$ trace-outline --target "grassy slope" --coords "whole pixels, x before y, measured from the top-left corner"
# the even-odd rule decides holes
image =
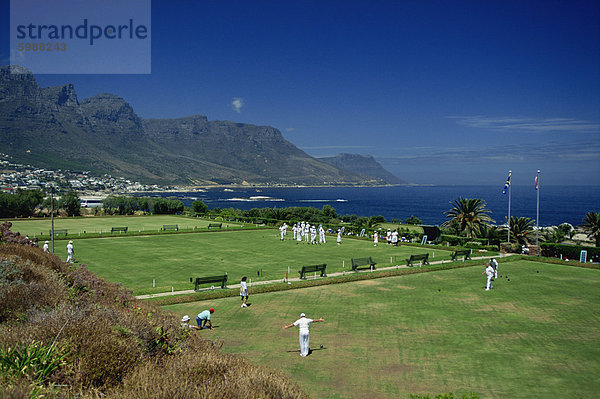
[[[477,267],[251,296],[252,307],[241,309],[237,299],[229,298],[200,303],[166,306],[179,317],[183,314],[193,315],[210,306],[217,310],[213,317],[218,329],[199,333],[224,342],[223,350],[241,354],[255,363],[269,365],[287,373],[314,397],[374,398],[407,397],[409,393],[429,393],[474,391],[486,398],[595,397],[598,386],[597,371],[600,367],[600,293],[597,289],[600,279],[599,271],[523,261],[500,264],[502,277],[495,282],[496,288],[489,292],[483,291],[484,279]],[[298,356],[297,330],[282,331],[282,326],[295,320],[302,311],[310,317],[325,317],[326,323],[313,324],[311,331],[311,348],[325,347],[304,359]]]

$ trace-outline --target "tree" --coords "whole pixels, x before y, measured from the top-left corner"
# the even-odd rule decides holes
[[[63,195],[62,195],[58,204],[59,208],[64,210],[67,215],[74,216],[79,216],[81,213],[81,207],[79,198],[76,192],[70,191]]]
[[[583,224],[579,226],[587,235],[589,238],[593,238],[595,241],[595,246],[600,248],[600,213],[592,212],[587,212],[583,220]]]
[[[449,226],[453,220],[457,220],[460,232],[465,232],[469,238],[474,238],[481,226],[490,224],[488,222],[495,222],[487,214],[492,212],[486,208],[486,202],[481,199],[459,198],[450,204],[454,205],[451,210],[445,212],[447,218],[451,219],[443,224],[443,226]]]
[[[529,238],[535,236],[535,231],[533,227],[535,223],[533,219],[526,217],[517,217],[511,216],[510,221],[510,235],[511,241],[516,242],[522,245],[530,244]]]
[[[17,190],[16,194],[0,193],[0,217],[27,217],[32,216],[36,208],[42,203],[44,195],[40,190]]]
[[[324,205],[322,208],[322,214],[328,219],[334,219],[338,218],[338,216],[335,210],[332,206],[328,205]]]
[[[412,215],[404,221],[407,224],[414,225],[418,225],[422,224],[422,221],[417,217],[413,215]]]
[[[487,245],[498,245],[501,240],[501,232],[499,228],[495,226],[482,224],[479,228],[479,235],[478,233],[479,238],[487,239]]]
[[[208,207],[203,201],[197,200],[192,203],[192,208],[195,213],[200,214],[204,214],[208,211]]]

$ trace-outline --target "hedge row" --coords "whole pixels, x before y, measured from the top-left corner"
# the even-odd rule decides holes
[[[546,257],[557,258],[562,257],[564,259],[580,260],[580,252],[583,250],[587,251],[587,259],[596,262],[600,262],[600,248],[577,245],[573,245],[552,243],[541,243],[542,256]]]

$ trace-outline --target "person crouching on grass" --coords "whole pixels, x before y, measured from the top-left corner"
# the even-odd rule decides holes
[[[308,356],[309,352],[309,324],[313,322],[322,322],[325,320],[322,318],[313,320],[313,319],[306,318],[305,314],[301,312],[300,318],[295,322],[285,326],[282,328],[285,329],[290,328],[294,326],[299,326],[299,336],[300,352],[300,356],[304,357]]]
[[[209,310],[206,310],[198,314],[196,318],[197,326],[193,327],[193,328],[197,330],[201,330],[205,328],[207,324],[210,329],[213,330],[213,328],[211,320],[211,314],[214,313],[214,309],[210,308]]]

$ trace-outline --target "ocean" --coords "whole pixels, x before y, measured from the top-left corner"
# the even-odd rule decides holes
[[[505,223],[508,212],[508,193],[503,195],[502,186],[394,186],[390,187],[321,187],[299,188],[239,188],[232,189],[214,188],[196,192],[172,193],[165,193],[160,196],[179,198],[186,206],[190,206],[194,200],[202,200],[210,209],[219,208],[234,208],[246,210],[253,208],[272,207],[312,206],[320,209],[325,205],[331,205],[339,215],[377,216],[382,215],[387,220],[398,219],[405,220],[412,215],[422,220],[423,224],[439,225],[446,221],[445,212],[452,208],[450,203],[460,197],[469,198],[480,198],[486,201],[492,219],[499,225]],[[543,227],[556,225],[566,222],[575,226],[581,224],[586,212],[600,212],[600,186],[540,186],[539,226]],[[511,186],[511,216],[536,219],[536,189],[532,186]]]

